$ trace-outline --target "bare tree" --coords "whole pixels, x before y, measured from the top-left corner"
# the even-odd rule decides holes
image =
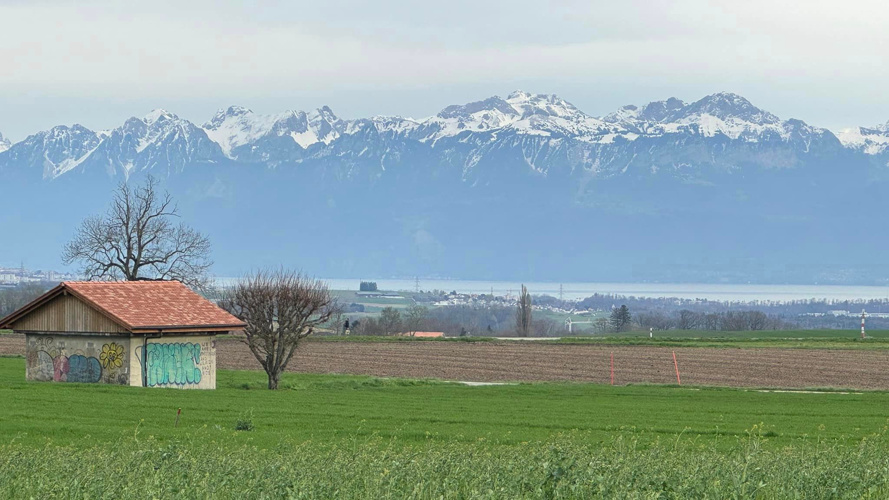
[[[521,287],[521,292],[516,312],[516,331],[519,336],[524,337],[528,337],[532,330],[532,304],[531,297],[523,283]]]
[[[363,335],[370,336],[381,335],[384,333],[381,328],[378,320],[372,317],[368,317],[357,320],[353,323],[353,332],[357,335]]]
[[[244,341],[267,373],[269,389],[277,389],[280,377],[290,361],[301,340],[310,335],[320,326],[329,321],[339,310],[336,299],[332,296],[326,283],[293,271],[280,269],[276,271],[259,271],[242,279],[232,288],[227,291],[219,305],[246,323]]]
[[[755,331],[765,330],[769,323],[769,319],[767,315],[760,311],[747,311],[743,313],[745,317],[746,327],[748,330]]]
[[[609,328],[609,321],[606,317],[597,318],[593,324],[593,328],[596,333],[604,333],[608,332]]]
[[[380,316],[378,322],[383,334],[386,335],[399,334],[402,330],[402,318],[400,312],[396,309],[392,307],[386,307],[381,310]]]
[[[698,313],[684,309],[679,312],[679,318],[677,324],[677,328],[681,330],[693,330],[701,327],[702,319],[702,315]]]
[[[413,336],[420,328],[425,319],[428,312],[427,308],[421,305],[414,303],[408,307],[404,316],[404,326],[409,336]]]
[[[538,336],[547,337],[552,337],[556,336],[560,326],[558,322],[550,318],[545,318],[541,319],[533,320],[533,330]]]
[[[656,330],[668,330],[674,328],[676,325],[676,321],[666,314],[661,311],[654,311],[646,313],[640,313],[636,315],[636,319],[640,327],[644,330],[650,328]]]
[[[158,193],[156,180],[150,176],[142,186],[132,189],[125,183],[121,183],[115,193],[110,207],[106,214],[85,219],[76,231],[73,239],[65,245],[62,257],[65,264],[82,263],[82,272],[88,280],[136,280],[151,279],[178,280],[194,288],[205,289],[208,282],[207,272],[212,264],[209,255],[211,246],[208,237],[182,223],[176,224],[175,220],[179,217],[178,210],[169,193]]]

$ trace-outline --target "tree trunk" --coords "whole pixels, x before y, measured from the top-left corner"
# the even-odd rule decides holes
[[[271,390],[275,390],[278,388],[278,384],[280,376],[280,373],[271,369],[268,373],[268,388]]]

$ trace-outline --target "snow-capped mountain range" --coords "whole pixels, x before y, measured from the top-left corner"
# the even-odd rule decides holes
[[[236,105],[220,111],[200,127],[165,110],[156,110],[141,118],[131,118],[116,129],[94,132],[79,125],[55,127],[12,145],[0,136],[0,167],[40,170],[44,179],[55,179],[77,169],[126,176],[135,171],[179,173],[190,165],[232,162],[276,167],[321,161],[328,165],[337,161],[351,173],[360,165],[383,169],[409,157],[417,169],[417,162],[452,167],[466,179],[477,177],[479,165],[504,162],[504,156],[517,160],[512,168],[545,175],[552,169],[609,177],[630,171],[672,171],[692,177],[710,168],[728,172],[749,165],[778,169],[805,165],[807,158],[833,153],[842,148],[870,156],[882,156],[889,148],[889,123],[880,127],[845,130],[836,135],[798,120],[784,120],[755,106],[739,95],[722,92],[689,103],[673,98],[640,106],[628,105],[603,117],[591,117],[558,96],[515,91],[504,99],[497,96],[468,104],[448,106],[435,116],[419,119],[385,116],[351,120],[339,118],[326,106],[311,112],[291,111],[263,116]]]
[[[0,261],[25,261],[58,268],[58,254],[72,230],[83,218],[101,211],[120,180],[155,175],[180,203],[184,221],[211,235],[218,275],[234,276],[257,265],[291,265],[320,276],[444,276],[472,279],[599,281],[727,281],[731,282],[889,284],[889,265],[883,255],[889,239],[884,227],[885,193],[889,191],[889,124],[834,132],[794,119],[780,118],[731,93],[712,94],[690,103],[673,98],[637,106],[625,106],[602,117],[590,116],[558,96],[520,92],[449,107],[422,120],[388,115],[344,120],[328,108],[263,115],[242,107],[228,107],[199,125],[160,109],[115,128],[96,132],[79,125],[53,127],[14,144],[0,139],[0,226],[5,234],[23,234],[0,245]]]

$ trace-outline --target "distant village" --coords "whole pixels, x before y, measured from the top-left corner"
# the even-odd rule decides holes
[[[68,281],[77,279],[77,275],[70,273],[59,272],[50,270],[28,270],[23,266],[14,268],[0,267],[0,287],[14,287],[20,285],[29,283],[52,282]]]
[[[355,295],[362,298],[393,299],[411,299],[415,302],[437,307],[458,306],[483,307],[515,307],[519,296],[511,292],[504,295],[499,295],[479,293],[461,293],[454,291],[448,292],[440,290],[422,291],[390,291],[374,290],[372,291],[359,291]],[[539,310],[547,310],[558,313],[582,314],[594,312],[590,308],[578,308],[579,300],[555,300],[551,297],[549,301],[535,302],[534,307]],[[539,299],[543,296],[535,296],[535,299]]]

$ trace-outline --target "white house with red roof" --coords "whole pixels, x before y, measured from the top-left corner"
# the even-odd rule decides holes
[[[244,323],[177,281],[129,281],[125,282],[64,282],[0,321],[0,329],[9,329],[26,335],[26,376],[28,380],[113,384],[134,386],[214,389],[216,385],[216,335],[242,330]]]

